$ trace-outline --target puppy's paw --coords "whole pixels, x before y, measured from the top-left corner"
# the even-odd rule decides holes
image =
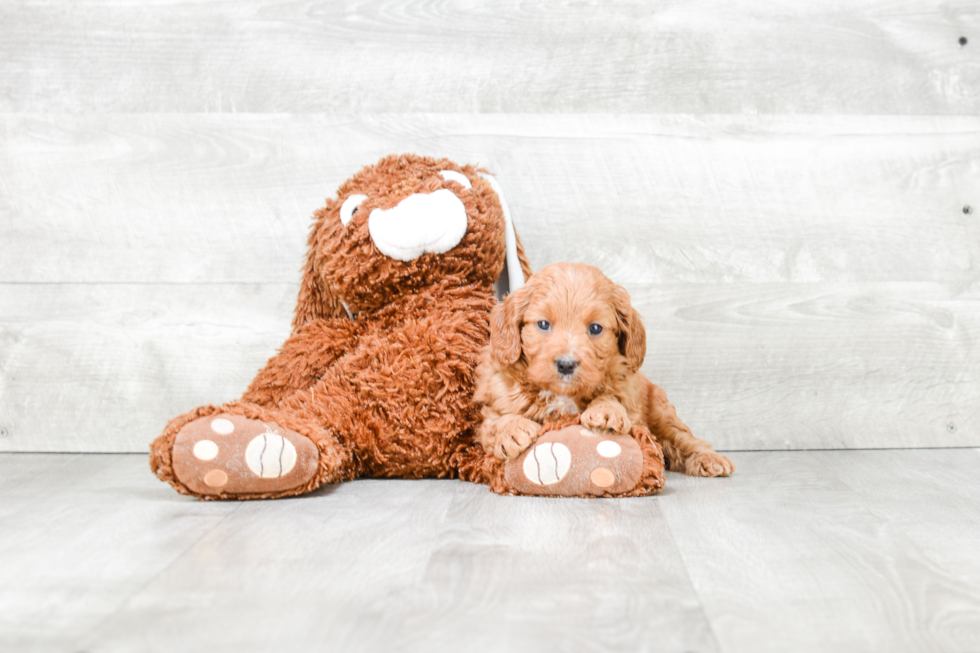
[[[499,459],[504,460],[516,458],[534,443],[541,428],[541,424],[522,417],[512,416],[498,426],[493,445],[493,455]]]
[[[616,434],[628,434],[632,428],[632,423],[628,416],[625,408],[617,402],[607,401],[600,401],[592,404],[581,416],[581,425],[589,430],[610,432]]]
[[[735,468],[734,464],[725,456],[713,451],[707,451],[690,456],[685,462],[685,470],[688,475],[707,477],[729,476],[734,472]]]

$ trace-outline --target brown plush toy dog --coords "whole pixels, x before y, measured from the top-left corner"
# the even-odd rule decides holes
[[[181,492],[207,499],[273,498],[306,493],[322,485],[362,476],[415,478],[455,476],[461,464],[477,471],[484,454],[473,446],[472,431],[479,417],[471,401],[479,355],[489,340],[489,313],[495,304],[494,287],[506,260],[511,287],[519,287],[531,272],[513,230],[506,205],[494,179],[481,170],[449,161],[407,155],[388,157],[362,170],[339,187],[338,197],[316,213],[291,336],[250,385],[242,399],[222,406],[204,405],[174,419],[151,447],[150,464],[155,474]],[[487,482],[488,478],[473,472],[470,480]]]

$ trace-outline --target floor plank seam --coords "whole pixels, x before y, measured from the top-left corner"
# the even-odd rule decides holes
[[[238,512],[245,503],[239,501],[235,507],[222,516],[213,526],[209,528],[178,554],[167,564],[149,578],[137,588],[122,599],[116,609],[109,612],[97,623],[91,627],[87,633],[81,637],[80,650],[86,650],[97,636],[100,629],[105,624],[122,611],[130,601],[141,593],[193,549],[231,516]]]
[[[671,527],[670,521],[666,514],[660,507],[659,503],[656,503],[657,509],[663,520],[670,538],[673,543],[678,556],[684,565],[684,575],[687,579],[692,591],[697,599],[699,611],[708,629],[709,634],[715,645],[715,650],[722,653],[723,649],[721,642],[716,633],[711,620],[706,610],[700,593],[698,589],[695,585],[689,569],[689,564],[683,553],[682,549],[679,545]]]

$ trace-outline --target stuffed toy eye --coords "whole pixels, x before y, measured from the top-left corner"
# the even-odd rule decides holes
[[[340,219],[343,225],[348,225],[352,219],[354,214],[358,209],[360,204],[368,197],[362,194],[355,194],[349,196],[343,203],[340,209]]]
[[[457,182],[467,189],[471,189],[472,185],[466,176],[458,172],[450,170],[442,170],[439,174],[447,181],[453,181]]]

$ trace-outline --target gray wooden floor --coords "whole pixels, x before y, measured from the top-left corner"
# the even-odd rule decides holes
[[[296,499],[271,502],[205,503],[179,496],[149,475],[144,456],[120,454],[1,454],[0,467],[0,650],[7,651],[419,651],[979,651],[980,643],[980,449],[747,452],[730,454],[740,469],[732,479],[692,479],[672,473],[661,496],[620,501],[501,498],[481,487],[454,481],[357,481]]]

